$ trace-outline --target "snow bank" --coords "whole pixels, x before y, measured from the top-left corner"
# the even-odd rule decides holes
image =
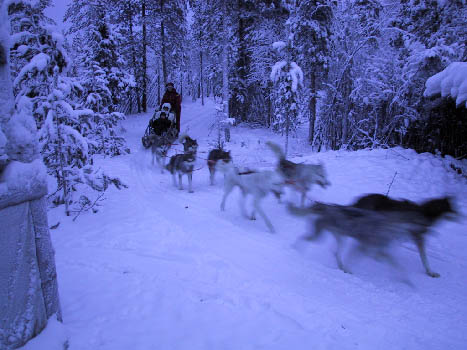
[[[467,108],[467,62],[452,62],[447,68],[431,77],[426,82],[424,96],[432,96],[440,93],[443,98],[449,96],[452,98],[456,99],[456,105],[458,106],[464,103]]]
[[[46,328],[37,336],[29,341],[27,344],[17,350],[62,350],[66,348],[65,344],[68,342],[68,339],[64,325],[58,321],[54,314],[48,321]]]

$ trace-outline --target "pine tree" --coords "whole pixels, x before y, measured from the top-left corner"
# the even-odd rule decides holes
[[[280,59],[272,68],[271,79],[276,85],[277,89],[275,93],[275,112],[272,121],[272,126],[274,130],[285,134],[286,138],[285,143],[285,153],[287,156],[288,146],[289,132],[295,130],[298,125],[298,103],[297,90],[303,83],[303,73],[301,69],[295,62],[293,49],[294,45],[293,41],[294,37],[293,29],[289,21],[288,29],[287,42],[281,41],[274,43],[273,47],[278,51],[278,56]]]
[[[125,146],[125,140],[119,136],[117,130],[119,123],[125,116],[121,113],[116,111],[119,101],[125,99],[134,81],[132,76],[121,69],[125,62],[117,50],[119,46],[117,39],[107,21],[108,4],[104,1],[91,2],[75,0],[68,9],[66,15],[73,22],[69,33],[75,33],[75,47],[77,54],[76,67],[81,83],[85,90],[83,101],[84,107],[94,111],[94,122],[95,126],[90,135],[98,145],[92,151],[113,156],[128,153],[129,149]],[[87,45],[83,47],[76,44],[84,39]],[[82,5],[85,10],[76,12]],[[89,15],[89,21],[86,20],[86,14]],[[87,30],[82,32],[83,27]]]
[[[313,142],[315,133],[315,124],[317,116],[317,107],[318,91],[327,75],[331,58],[330,48],[331,36],[331,22],[333,15],[332,11],[333,7],[330,0],[309,0],[307,1],[299,1],[297,7],[292,16],[289,20],[294,32],[295,50],[297,57],[297,62],[302,68],[306,77],[305,81],[305,85],[308,90],[309,100],[308,106],[309,122],[309,128],[308,139],[311,144]]]

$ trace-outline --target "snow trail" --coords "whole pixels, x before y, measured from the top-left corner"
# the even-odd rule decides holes
[[[228,200],[225,213],[219,209],[222,192],[222,178],[218,173],[216,186],[209,186],[208,170],[202,158],[193,177],[194,194],[174,188],[170,175],[152,166],[150,152],[141,146],[141,137],[150,118],[149,114],[131,116],[125,121],[126,137],[132,151],[131,155],[98,160],[106,171],[121,178],[130,188],[125,190],[109,189],[103,208],[96,214],[85,213],[74,222],[63,216],[61,207],[50,212],[50,224],[61,221],[59,228],[52,231],[56,252],[59,283],[65,322],[70,334],[70,350],[169,349],[369,349],[382,347],[386,349],[461,349],[467,341],[466,258],[462,248],[467,242],[463,226],[466,221],[442,223],[437,229],[441,233],[429,241],[428,254],[433,269],[441,273],[441,279],[432,279],[424,275],[418,254],[408,243],[394,253],[406,270],[399,271],[370,259],[362,259],[352,265],[353,275],[343,274],[335,265],[332,239],[296,249],[293,242],[308,229],[305,222],[289,216],[284,207],[271,196],[264,201],[264,208],[279,233],[271,235],[262,220],[248,221],[240,215],[238,190]],[[395,172],[399,174],[391,188],[391,194],[416,200],[455,191],[463,200],[459,203],[463,212],[467,208],[465,182],[441,167],[433,157],[405,150],[376,150],[356,152],[325,152],[295,159],[313,162],[320,159],[325,163],[332,185],[329,190],[313,189],[309,196],[326,202],[349,203],[354,196],[369,192],[385,192]],[[239,126],[232,129],[232,141],[228,146],[236,163],[256,167],[272,167],[276,161],[263,143],[268,140],[280,141],[279,137],[265,130]],[[199,157],[206,158],[214,132],[208,138],[208,129],[214,121],[215,111],[212,101],[207,99],[205,107],[196,102],[183,104],[181,129],[199,141]],[[291,154],[310,153],[300,142],[291,143]],[[288,193],[288,199],[297,200],[296,194]]]

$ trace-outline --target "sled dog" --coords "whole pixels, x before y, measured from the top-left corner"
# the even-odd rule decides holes
[[[234,188],[238,186],[242,192],[241,211],[244,216],[253,220],[256,218],[254,213],[258,212],[265,222],[271,232],[275,232],[274,227],[262,209],[260,203],[271,191],[279,200],[282,193],[282,187],[284,183],[284,178],[278,172],[265,170],[256,172],[250,171],[243,173],[239,173],[237,168],[230,162],[217,162],[216,169],[224,174],[224,192],[221,204],[221,210],[224,211],[227,198]],[[253,196],[253,210],[250,216],[246,213],[245,204],[247,195]]]
[[[207,163],[209,169],[210,175],[210,184],[214,186],[214,181],[216,169],[216,165],[218,161],[229,162],[233,161],[232,160],[230,153],[230,151],[225,151],[221,149],[214,149],[209,152]]]
[[[276,169],[286,178],[286,184],[293,186],[298,191],[301,193],[301,205],[304,205],[306,194],[313,184],[317,184],[324,188],[330,185],[323,163],[315,164],[303,164],[295,163],[286,159],[282,149],[276,144],[269,141],[265,143],[275,154],[279,162]]]
[[[175,175],[178,174],[178,186],[180,190],[183,190],[182,179],[182,175],[186,174],[188,177],[189,193],[193,193],[192,184],[192,174],[194,169],[194,165],[196,160],[198,144],[196,140],[191,139],[188,135],[184,134],[178,139],[183,145],[184,149],[184,153],[175,155],[170,158],[170,162],[165,168],[172,174],[173,184],[177,187]]]
[[[396,201],[390,198],[384,199],[378,195],[369,195],[360,198],[354,204],[349,206],[318,203],[306,208],[299,208],[289,205],[289,211],[295,216],[314,216],[313,227],[313,232],[302,238],[309,241],[317,240],[324,231],[329,231],[334,237],[337,243],[337,249],[335,255],[338,267],[345,272],[349,272],[343,264],[341,256],[345,238],[354,238],[358,244],[357,248],[362,252],[373,252],[376,257],[386,258],[391,264],[396,265],[396,263],[387,251],[388,247],[396,241],[411,241],[415,243],[418,249],[421,260],[427,274],[432,277],[439,277],[439,274],[431,270],[426,257],[425,240],[430,228],[437,220],[450,213],[455,213],[448,198],[427,201],[420,205],[407,201]]]
[[[151,142],[152,163],[154,166],[154,158],[161,169],[162,174],[165,167],[165,158],[167,158],[168,152],[173,144],[177,138],[176,133],[176,129],[173,129],[160,136],[152,134],[148,137],[150,144]]]
[[[415,226],[410,232],[409,238],[417,247],[423,265],[427,274],[432,277],[439,277],[438,273],[434,272],[430,269],[426,255],[425,242],[426,244],[426,236],[430,233],[429,229],[437,222],[441,219],[455,219],[458,213],[454,208],[451,197],[445,197],[427,200],[420,204],[407,200],[397,200],[381,194],[369,194],[361,197],[355,202],[354,207],[373,210],[380,212],[390,212],[413,213],[422,216],[425,221],[424,225]]]

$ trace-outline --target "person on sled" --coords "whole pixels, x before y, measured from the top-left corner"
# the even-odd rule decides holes
[[[163,96],[160,107],[162,109],[164,103],[170,103],[172,109],[175,113],[176,119],[176,127],[178,132],[180,132],[180,125],[181,103],[181,96],[176,91],[173,83],[170,82],[166,84],[166,90]]]
[[[168,132],[176,129],[176,126],[174,122],[169,119],[169,112],[163,111],[162,111],[158,113],[158,118],[153,119],[151,122],[151,127],[153,130],[155,135],[160,136],[164,136]]]

